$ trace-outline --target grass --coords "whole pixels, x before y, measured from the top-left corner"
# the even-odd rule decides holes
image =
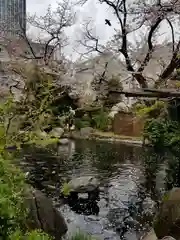
[[[96,240],[94,237],[88,234],[80,232],[76,232],[78,233],[73,234],[71,238],[69,239],[74,240]]]
[[[113,138],[121,140],[131,140],[136,141],[134,140],[138,141],[141,141],[142,139],[142,137],[141,136],[137,137],[139,136],[131,136],[119,135],[112,132],[104,132],[96,130],[93,134],[93,136],[100,137],[109,138]]]

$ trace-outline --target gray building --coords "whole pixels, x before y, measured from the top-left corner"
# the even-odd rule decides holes
[[[1,33],[3,30],[7,32],[7,30],[10,34],[14,35],[20,30],[26,31],[26,0],[0,0],[0,19],[1,27],[4,29],[1,29]]]

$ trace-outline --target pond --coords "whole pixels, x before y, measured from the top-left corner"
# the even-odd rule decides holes
[[[91,141],[80,140],[69,142],[68,146],[50,147],[45,149],[32,147],[25,148],[22,153],[23,157],[21,164],[24,170],[30,172],[30,180],[32,185],[48,194],[53,200],[57,208],[60,208],[68,224],[70,234],[78,230],[89,233],[95,236],[99,239],[120,239],[135,240],[140,239],[143,233],[147,232],[151,225],[153,215],[157,208],[160,197],[165,188],[165,179],[167,171],[167,167],[169,155],[165,152],[157,154],[150,149],[116,143],[111,143],[96,141]],[[86,175],[95,176],[100,182],[100,197],[99,201],[90,207],[85,202],[79,203],[79,211],[76,206],[74,209],[67,204],[61,204],[60,191],[63,183],[77,177]]]

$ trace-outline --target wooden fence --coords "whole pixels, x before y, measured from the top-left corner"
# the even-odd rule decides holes
[[[127,136],[141,136],[143,130],[144,124],[144,119],[141,117],[133,116],[135,115],[131,113],[127,113],[121,112],[122,113],[117,113],[114,118],[113,125],[112,123],[113,132],[116,134]]]

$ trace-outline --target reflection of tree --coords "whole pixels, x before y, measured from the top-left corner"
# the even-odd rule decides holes
[[[164,154],[163,154],[160,152],[155,151],[155,149],[154,148],[144,149],[143,159],[144,169],[145,182],[141,185],[144,187],[144,191],[147,193],[145,194],[149,193],[151,197],[154,201],[157,201],[158,199],[159,193],[156,187],[156,177],[160,167],[160,162],[161,164],[164,160]]]
[[[60,169],[59,165],[56,162],[57,159],[53,152],[47,149],[43,148],[36,147],[32,145],[27,147],[23,149],[21,157],[23,157],[23,158],[26,163],[27,164],[23,165],[24,170],[29,172],[30,174],[30,181],[33,185],[34,186],[40,189],[43,189],[44,187],[43,183],[45,183],[48,185],[54,183],[59,182],[59,178],[58,174]]]
[[[180,154],[179,152],[174,152],[173,156],[172,154],[171,154],[168,159],[168,165],[166,171],[165,185],[167,190],[169,190],[174,187],[180,187],[180,156],[179,158]]]

